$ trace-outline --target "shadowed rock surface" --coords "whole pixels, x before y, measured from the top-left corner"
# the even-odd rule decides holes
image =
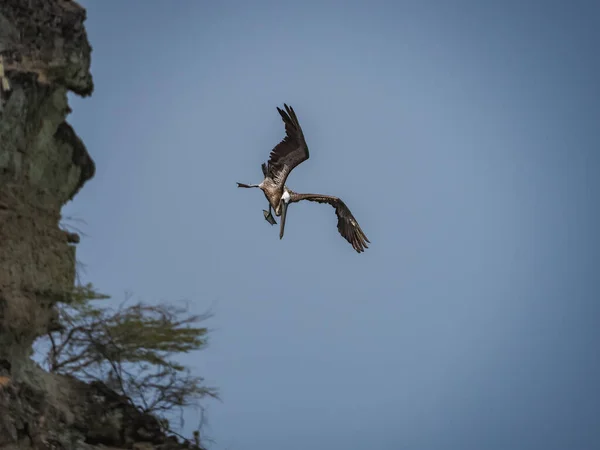
[[[90,71],[91,51],[83,24],[86,17],[86,11],[73,0],[1,0],[0,5],[0,449],[179,448],[186,447],[161,433],[157,420],[151,416],[140,414],[133,406],[100,383],[86,384],[75,379],[47,373],[31,360],[33,341],[56,325],[56,300],[72,289],[75,273],[75,244],[80,236],[60,230],[59,225],[61,208],[94,176],[95,166],[82,141],[65,119],[70,111],[67,99],[68,90],[85,97],[92,94],[93,83]]]

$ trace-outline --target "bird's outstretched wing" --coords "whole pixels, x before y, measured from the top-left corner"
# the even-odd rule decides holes
[[[291,192],[290,202],[297,202],[305,200],[321,203],[328,203],[334,207],[338,220],[337,227],[339,232],[353,247],[359,253],[363,252],[368,246],[370,242],[347,206],[342,200],[336,197],[318,194],[302,194]]]
[[[293,109],[284,103],[285,111],[277,107],[277,109],[282,118],[285,125],[286,135],[284,139],[271,151],[268,163],[268,170],[271,177],[277,184],[283,187],[290,172],[298,165],[309,158],[309,151],[303,133],[296,115]]]

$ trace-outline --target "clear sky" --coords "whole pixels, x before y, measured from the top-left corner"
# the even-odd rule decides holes
[[[96,88],[91,99],[72,98],[71,121],[96,161],[97,174],[63,211],[87,222],[77,256],[87,267],[85,279],[120,301],[126,289],[146,301],[189,299],[196,313],[213,307],[211,346],[185,360],[221,390],[223,403],[209,402],[210,433],[220,450],[389,450],[600,449],[600,217],[598,210],[600,155],[600,10],[596,1],[440,1],[353,2],[84,0]],[[276,108],[285,102],[296,108],[312,157],[293,172],[287,183],[293,190],[338,195],[346,201],[373,245],[360,255],[337,233],[335,211],[327,205],[305,203],[290,206],[284,240],[262,217],[266,201],[260,191],[237,189],[235,182],[259,183],[262,164],[285,133]]]

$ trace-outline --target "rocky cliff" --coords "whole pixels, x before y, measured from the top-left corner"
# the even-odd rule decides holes
[[[75,246],[79,237],[59,229],[60,210],[94,176],[95,166],[83,143],[66,120],[70,110],[67,99],[68,90],[85,97],[92,94],[93,84],[90,68],[91,49],[84,26],[86,11],[71,0],[0,0],[0,449],[82,449],[100,445],[125,448],[140,447],[173,447],[176,441],[163,436],[154,417],[141,415],[124,400],[99,383],[88,385],[73,379],[46,373],[30,359],[34,340],[56,325],[56,301],[73,287],[75,273]]]

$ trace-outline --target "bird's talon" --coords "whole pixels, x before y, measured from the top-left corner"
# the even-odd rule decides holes
[[[263,213],[266,221],[272,225],[276,225],[277,223],[270,212],[263,210]]]

